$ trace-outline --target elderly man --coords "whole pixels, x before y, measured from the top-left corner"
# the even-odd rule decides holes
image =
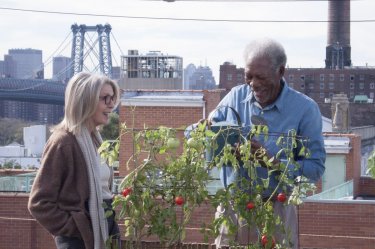
[[[234,87],[223,99],[218,106],[226,106],[232,108],[218,108],[212,114],[212,121],[222,121],[235,122],[237,118],[233,113],[233,109],[239,114],[243,127],[250,127],[257,124],[268,125],[269,133],[280,134],[285,134],[294,129],[298,136],[306,137],[309,141],[307,148],[310,150],[311,156],[307,158],[300,158],[295,154],[295,158],[300,167],[296,168],[295,165],[288,165],[289,177],[293,179],[299,176],[304,176],[312,182],[317,182],[325,171],[325,153],[322,132],[322,120],[318,105],[309,97],[290,88],[283,77],[286,66],[286,55],[283,46],[272,39],[262,39],[251,42],[246,48],[244,55],[246,84]],[[288,247],[299,248],[298,233],[298,223],[297,210],[294,205],[288,205],[274,201],[273,205],[275,214],[279,215],[289,233],[291,243]],[[221,168],[220,176],[222,183],[226,187],[240,179],[250,179],[245,169],[237,171],[230,166]],[[269,157],[275,156],[280,149],[276,144],[277,136],[271,136],[266,140],[252,141],[252,148],[265,148]],[[228,244],[227,228],[223,225],[215,242],[218,248]],[[278,182],[277,177],[271,175],[268,189],[264,191],[263,197],[267,198],[276,187]],[[243,238],[247,232],[241,231],[247,229],[241,225],[236,240],[240,243],[246,243],[247,238]],[[264,167],[257,167],[257,177],[268,178],[268,169]],[[231,216],[236,217],[232,210],[225,210],[222,206],[218,206],[216,217],[226,212],[232,212]],[[273,161],[273,167],[278,167],[282,158]],[[276,239],[279,243],[280,237],[285,236],[278,234]]]

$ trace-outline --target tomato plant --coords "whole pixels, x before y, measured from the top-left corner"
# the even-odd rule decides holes
[[[208,192],[206,186],[210,179],[209,172],[207,171],[205,158],[198,155],[203,155],[205,151],[203,140],[197,137],[197,141],[202,141],[202,146],[189,147],[185,139],[177,138],[177,130],[165,127],[160,127],[156,129],[145,129],[133,133],[134,145],[135,150],[127,166],[133,170],[125,177],[120,185],[121,189],[132,189],[132,194],[116,196],[113,205],[122,207],[118,217],[124,220],[126,238],[135,243],[135,248],[139,247],[141,239],[149,235],[156,235],[165,247],[181,243],[185,236],[185,226],[190,221],[192,213],[196,207],[209,199]],[[201,128],[203,133],[205,129]]]
[[[185,227],[192,218],[192,214],[195,208],[205,202],[216,208],[220,203],[225,208],[232,208],[241,221],[256,228],[258,232],[258,240],[254,241],[251,248],[288,248],[288,241],[276,243],[273,238],[278,228],[283,226],[280,218],[274,213],[272,200],[277,199],[288,204],[297,205],[301,203],[301,197],[311,186],[306,184],[299,188],[294,188],[295,182],[287,177],[289,164],[298,165],[294,160],[293,152],[297,147],[299,141],[294,130],[279,137],[277,143],[280,148],[280,152],[270,159],[263,147],[255,150],[250,140],[254,137],[261,137],[266,140],[269,135],[267,126],[253,126],[249,136],[240,136],[239,143],[234,152],[234,147],[224,138],[225,144],[219,148],[218,137],[228,133],[225,129],[215,132],[211,131],[204,123],[199,125],[190,134],[188,139],[177,135],[178,130],[166,127],[136,131],[124,128],[121,135],[127,132],[131,132],[134,147],[134,151],[126,166],[130,171],[120,184],[122,194],[115,197],[113,206],[122,208],[117,217],[124,221],[126,239],[134,242],[135,248],[139,248],[142,239],[151,235],[156,235],[164,247],[177,245],[185,239]],[[209,173],[214,167],[221,168],[229,164],[234,170],[247,170],[250,179],[240,179],[226,188],[222,188],[212,195],[208,194],[207,185],[212,179]],[[228,229],[231,244],[236,245],[235,235],[238,229],[237,224],[225,213],[220,217],[212,220],[211,224],[202,224],[205,235],[216,236],[219,232],[220,226],[225,224]],[[101,154],[105,158],[118,156],[118,140],[115,146],[110,147],[107,143]],[[278,171],[278,184],[268,198],[264,199],[264,192],[268,190],[270,178]],[[263,179],[260,185],[257,173],[258,167],[266,168],[268,177]],[[280,163],[277,169],[273,169],[273,161],[278,159],[280,155],[285,155],[286,161]],[[299,153],[308,156],[308,150],[303,146]],[[215,151],[210,160],[207,160],[207,153]],[[289,189],[293,189],[288,200],[285,194]],[[117,149],[114,153],[110,148]],[[266,241],[272,238],[271,243]]]

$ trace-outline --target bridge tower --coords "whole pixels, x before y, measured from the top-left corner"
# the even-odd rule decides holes
[[[109,24],[103,25],[90,26],[73,24],[71,28],[73,35],[72,47],[71,56],[73,65],[71,71],[72,69],[72,76],[83,70],[84,66],[84,60],[87,58],[89,52],[98,44],[99,58],[99,68],[101,73],[107,76],[112,77],[112,62],[110,41],[110,37],[111,27]],[[89,43],[85,38],[85,34],[88,32],[97,33],[97,39],[94,43],[96,44],[88,44],[88,53],[85,53],[85,43]]]

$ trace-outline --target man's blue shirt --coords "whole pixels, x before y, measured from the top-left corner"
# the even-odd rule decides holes
[[[318,181],[324,172],[325,168],[325,154],[324,143],[322,133],[322,117],[318,106],[311,98],[288,87],[286,83],[282,81],[283,88],[275,102],[263,108],[257,103],[251,90],[250,86],[246,84],[234,87],[222,100],[218,106],[229,106],[235,109],[239,115],[241,119],[244,135],[250,131],[252,124],[252,116],[259,116],[268,127],[270,136],[266,140],[260,137],[259,140],[271,155],[276,155],[281,148],[276,145],[277,140],[281,134],[287,135],[288,131],[295,130],[298,136],[308,139],[308,143],[304,145],[309,149],[311,155],[307,158],[302,158],[298,157],[298,149],[295,150],[295,159],[300,166],[298,170],[294,170],[295,165],[288,165],[290,178],[294,178],[302,175],[314,182]],[[249,179],[245,170],[235,171],[230,167],[223,167],[220,173],[220,177],[224,186],[234,182],[240,176],[244,177]],[[237,118],[230,108],[217,108],[211,115],[213,121],[226,121],[232,123],[237,123]],[[257,167],[257,176],[261,178],[268,178],[267,169],[262,167]],[[278,181],[273,177],[270,178],[270,191],[276,187]]]

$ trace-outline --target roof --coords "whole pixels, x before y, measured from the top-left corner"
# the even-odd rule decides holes
[[[368,99],[367,95],[356,95],[354,98],[354,102],[367,102],[368,100]]]
[[[126,106],[176,106],[203,107],[205,104],[204,97],[203,93],[200,93],[188,91],[141,91],[128,91],[122,94],[121,99],[121,105]]]

